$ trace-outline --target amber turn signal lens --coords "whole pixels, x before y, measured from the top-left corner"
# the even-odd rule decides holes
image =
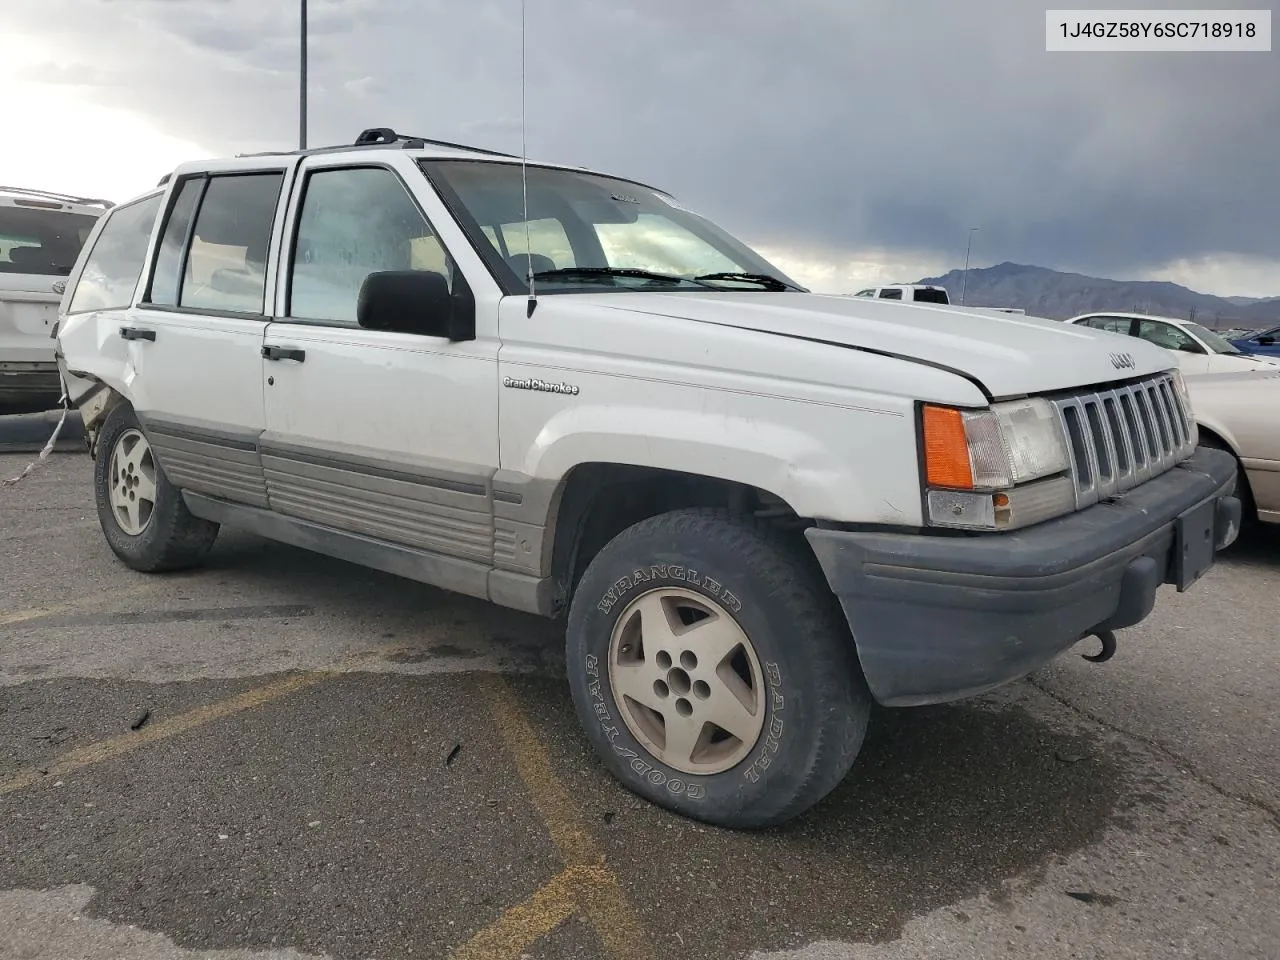
[[[956,409],[927,405],[923,406],[923,427],[927,482],[929,486],[959,489],[973,489],[973,478],[967,439],[961,412]]]

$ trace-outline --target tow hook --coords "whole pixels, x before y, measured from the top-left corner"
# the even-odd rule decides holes
[[[1117,642],[1114,632],[1109,630],[1099,630],[1085,636],[1095,636],[1100,640],[1102,647],[1101,651],[1095,655],[1082,654],[1083,658],[1091,662],[1098,663],[1105,662],[1113,657],[1117,648]]]

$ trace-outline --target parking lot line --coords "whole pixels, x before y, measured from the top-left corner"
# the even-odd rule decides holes
[[[0,611],[0,626],[12,625],[85,608],[100,608],[117,600],[145,595],[156,591],[159,587],[159,583],[151,582],[134,587],[120,588],[100,593],[78,597],[74,600],[60,603],[52,603],[46,606],[15,611]]]
[[[555,883],[568,874],[575,904],[586,914],[609,955],[616,960],[649,960],[652,956],[644,928],[617,876],[604,865],[604,856],[578,808],[556,774],[550,758],[539,737],[517,705],[512,689],[499,675],[491,674],[476,678],[488,700],[492,715],[529,795],[567,869],[550,883]],[[514,907],[463,947],[464,951],[507,922],[507,916],[525,905]],[[495,949],[491,953],[462,955],[493,960],[519,957],[519,953]]]
[[[177,735],[207,723],[266,703],[306,688],[335,675],[327,670],[290,675],[273,682],[256,687],[236,696],[217,702],[144,726],[140,730],[98,741],[60,755],[46,765],[24,770],[0,782],[0,797],[44,781],[51,782],[57,778],[95,764],[121,756],[145,745]]]
[[[450,960],[515,960],[536,941],[549,934],[577,910],[575,888],[581,881],[578,875],[579,868],[570,867],[556,876],[522,903],[503,912],[500,918],[450,954]]]

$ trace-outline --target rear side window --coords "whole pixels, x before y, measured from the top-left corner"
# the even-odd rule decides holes
[[[68,314],[99,310],[120,309],[130,306],[142,270],[153,225],[160,206],[162,194],[117,207],[111,211],[90,252],[68,306]]]
[[[1085,321],[1085,325],[1098,329],[1114,333],[1128,335],[1131,327],[1131,320],[1127,318],[1111,317],[1095,317]]]
[[[914,301],[921,302],[939,304],[949,304],[949,299],[947,293],[943,290],[936,290],[922,289],[914,291]]]
[[[64,276],[69,275],[87,239],[99,216],[45,208],[32,201],[20,202],[16,205],[0,205],[0,273]]]
[[[165,227],[151,285],[150,303],[200,310],[260,315],[264,313],[267,258],[275,212],[283,181],[283,172],[223,175],[187,180],[181,187]]]
[[[900,300],[902,299],[902,289],[884,289],[880,291],[879,298],[883,299]]]

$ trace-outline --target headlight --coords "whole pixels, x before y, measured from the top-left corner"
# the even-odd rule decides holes
[[[998,404],[983,410],[964,410],[925,404],[922,411],[924,469],[929,520],[932,525],[976,529],[1014,529],[1066,512],[1074,508],[1074,487],[1067,473],[1070,463],[1066,440],[1054,409],[1043,397]]]

